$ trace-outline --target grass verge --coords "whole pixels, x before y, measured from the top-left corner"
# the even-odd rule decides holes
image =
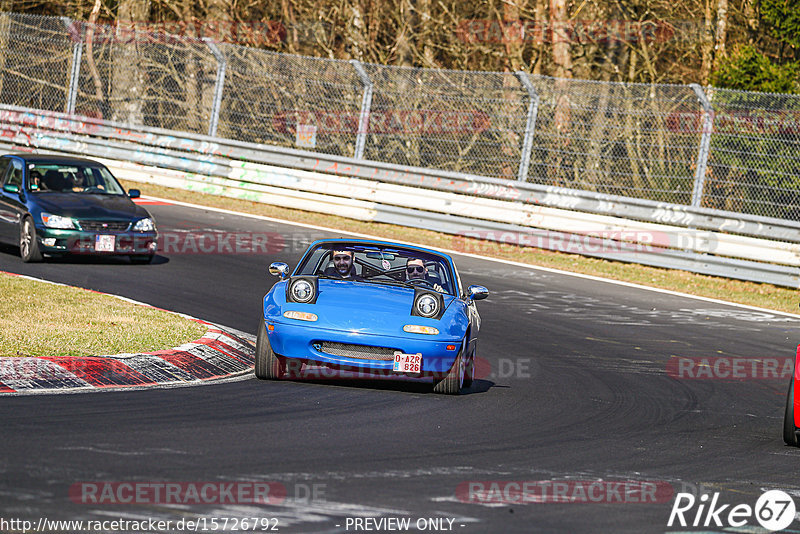
[[[171,348],[199,338],[207,329],[197,322],[163,311],[78,288],[57,285],[0,273],[0,342],[0,356],[84,356],[147,352]]]
[[[623,281],[791,313],[798,313],[799,296],[797,290],[775,286],[696,274],[684,271],[664,269],[592,258],[527,247],[501,244],[394,225],[358,221],[337,216],[283,208],[255,202],[180,190],[136,182],[121,180],[126,188],[139,188],[143,194],[219,208],[361,233],[498,258]]]

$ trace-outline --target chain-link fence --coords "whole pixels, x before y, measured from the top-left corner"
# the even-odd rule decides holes
[[[91,25],[69,19],[0,13],[0,102],[8,104],[218,136],[231,139],[304,149],[321,153],[492,177],[800,221],[800,96],[740,92],[686,85],[629,84],[558,79],[521,73],[469,72],[397,67],[279,54],[262,50],[146,31],[142,27]]]
[[[347,62],[280,54],[246,47],[225,44],[220,46],[227,64],[225,85],[222,99],[218,135],[231,139],[309,149],[340,156],[354,156],[362,96],[364,89],[353,66]]]

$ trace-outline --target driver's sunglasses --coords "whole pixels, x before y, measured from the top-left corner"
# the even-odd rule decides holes
[[[407,272],[410,274],[415,272],[419,272],[420,273],[425,272],[426,268],[423,266],[411,266],[407,267]]]
[[[347,255],[336,255],[338,256],[334,256],[334,261],[345,261],[345,260],[349,261],[351,260],[351,256]]]

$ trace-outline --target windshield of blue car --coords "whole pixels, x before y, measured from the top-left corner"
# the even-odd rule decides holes
[[[448,261],[440,256],[396,247],[391,248],[359,245],[355,246],[343,246],[324,243],[309,252],[295,274],[300,275],[311,275],[327,278],[360,282],[432,289],[443,293],[454,294],[455,285]]]
[[[105,167],[97,165],[46,163],[29,163],[28,168],[28,190],[32,192],[51,192],[68,193],[125,195],[124,190],[109,171]]]

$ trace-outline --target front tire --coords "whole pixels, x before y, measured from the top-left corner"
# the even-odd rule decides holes
[[[260,379],[270,379],[275,380],[283,378],[286,373],[286,362],[277,356],[272,350],[268,338],[265,322],[262,317],[259,322],[259,327],[257,337],[255,360],[255,376]]]
[[[788,445],[796,447],[800,445],[797,438],[796,429],[794,422],[794,376],[791,381],[789,390],[787,396],[785,411],[783,434],[784,442]]]
[[[435,380],[433,390],[435,393],[455,395],[459,395],[463,386],[464,386],[466,370],[466,356],[465,352],[466,348],[466,341],[453,364],[453,365],[446,376],[437,382]]]
[[[463,387],[467,388],[471,387],[474,381],[475,359],[475,350],[473,350],[466,364],[465,369],[465,373],[463,383]]]
[[[19,242],[20,254],[23,262],[28,263],[41,262],[43,257],[38,245],[35,227],[31,218],[27,216],[23,221],[20,230],[20,237]]]

